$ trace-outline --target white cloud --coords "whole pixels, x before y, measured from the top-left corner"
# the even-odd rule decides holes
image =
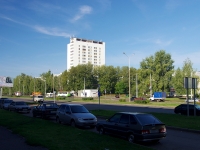
[[[21,22],[15,20],[5,16],[0,16],[0,18],[16,23],[24,26],[27,26],[34,29],[38,32],[48,35],[54,36],[58,36],[67,38],[71,36],[72,35],[60,29],[56,28],[51,28],[39,26],[34,26]]]
[[[193,65],[193,68],[198,70],[199,72],[200,70],[200,66],[199,68],[200,60],[199,58],[198,60],[198,56],[200,56],[200,51],[196,52],[182,53],[175,53],[177,52],[172,53],[172,59],[176,62],[174,63],[176,68],[178,67],[182,68],[184,62],[187,58],[190,59]]]
[[[161,46],[169,46],[173,41],[174,40],[162,41],[161,39],[157,39],[152,42],[154,43]]]
[[[47,28],[40,26],[34,26],[33,28],[37,31],[44,34],[55,36],[59,36],[67,38],[71,36],[71,35],[57,28]]]
[[[71,22],[75,22],[79,20],[85,16],[85,15],[90,14],[91,14],[92,10],[93,9],[89,6],[85,5],[83,7],[82,5],[79,9],[78,15],[77,13],[75,16],[71,21]]]

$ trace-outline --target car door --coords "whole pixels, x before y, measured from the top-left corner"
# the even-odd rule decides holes
[[[65,109],[65,105],[60,105],[60,106],[57,111],[57,116],[59,117],[60,121],[65,123],[64,114]]]
[[[113,134],[118,134],[119,133],[118,129],[119,131],[119,127],[118,126],[121,115],[122,114],[118,114],[118,113],[114,115],[109,119],[108,120],[104,126],[105,131]]]
[[[66,105],[64,110],[63,117],[65,123],[70,124],[72,116],[72,115],[71,111],[70,106]]]
[[[180,108],[180,113],[184,115],[187,115],[187,105],[183,104],[185,105],[181,105]]]
[[[15,108],[15,102],[12,102],[9,106],[9,110],[12,110],[10,111],[15,110],[14,106]]]
[[[40,104],[37,106],[36,107],[34,110],[36,115],[37,115],[41,116],[42,114],[42,105]]]
[[[196,109],[194,105],[189,105],[189,115],[194,115],[194,109]]]
[[[119,130],[117,130],[118,134],[123,136],[127,135],[127,134],[130,130],[130,122],[129,124],[130,120],[129,122],[130,118],[129,120],[130,115],[128,114],[122,114],[117,127],[115,127]]]

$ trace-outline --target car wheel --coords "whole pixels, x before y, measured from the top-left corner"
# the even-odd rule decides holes
[[[159,142],[159,138],[158,140],[153,140],[152,143],[158,143]]]
[[[102,134],[100,135],[105,134],[104,128],[102,127],[101,126],[99,130],[99,134]]]
[[[75,121],[73,120],[72,119],[71,123],[70,123],[72,127],[76,127]]]
[[[36,116],[33,112],[32,115],[33,117],[37,117]]]
[[[46,119],[46,118],[45,114],[42,114],[41,118],[42,116],[42,119]]]
[[[130,135],[129,133],[128,140],[130,143],[134,143],[135,139],[134,135],[131,133]]]
[[[56,117],[56,122],[60,124],[61,122],[59,118],[60,117]]]
[[[91,129],[95,128],[95,125],[91,125],[90,127]]]

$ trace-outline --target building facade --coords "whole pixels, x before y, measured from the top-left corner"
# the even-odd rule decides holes
[[[85,64],[89,63],[89,62],[95,66],[98,66],[105,65],[105,42],[100,41],[90,40],[78,38],[72,37],[71,39],[70,37],[70,42],[67,46],[67,70],[74,66],[74,67],[80,64]]]

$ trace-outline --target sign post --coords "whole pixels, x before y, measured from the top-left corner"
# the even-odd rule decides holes
[[[100,105],[100,95],[101,97],[100,88],[100,84],[98,84],[98,91],[99,103],[99,107]]]
[[[187,77],[184,77],[184,88],[186,88],[187,94],[187,116],[189,116],[189,101],[188,96],[189,98],[188,94],[188,90],[190,89],[194,89],[194,97],[193,95],[194,103],[194,116],[196,116],[195,100],[195,90],[197,87],[197,78],[193,78],[189,77],[191,78]]]

